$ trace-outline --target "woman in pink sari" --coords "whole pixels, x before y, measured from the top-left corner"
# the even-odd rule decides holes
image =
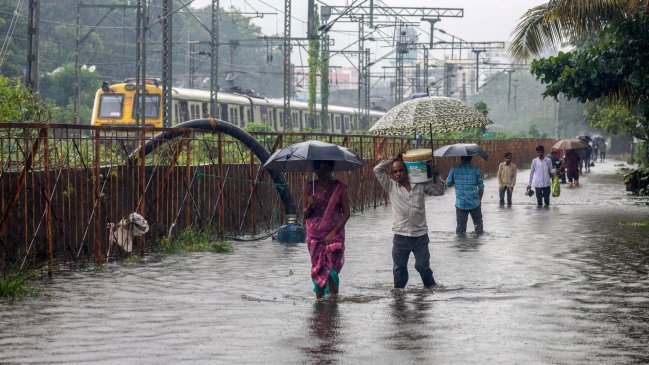
[[[306,241],[312,264],[311,275],[314,285],[314,290],[317,298],[321,298],[328,293],[332,299],[336,299],[339,289],[339,274],[344,264],[344,247],[345,234],[344,227],[350,216],[349,200],[346,185],[339,181],[332,178],[332,173],[334,165],[334,161],[314,161],[314,168],[318,179],[306,183],[303,188],[302,199],[304,203],[303,213],[306,223],[307,236]]]

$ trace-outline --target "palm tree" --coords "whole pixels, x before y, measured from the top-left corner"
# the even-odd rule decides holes
[[[528,10],[521,18],[513,33],[514,38],[509,48],[510,55],[519,60],[528,60],[534,56],[539,56],[544,49],[560,46],[561,43],[587,35],[591,32],[601,29],[612,21],[626,17],[639,12],[644,12],[649,5],[649,0],[551,0],[545,3]]]

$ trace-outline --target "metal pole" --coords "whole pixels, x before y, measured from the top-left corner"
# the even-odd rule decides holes
[[[38,93],[39,89],[39,51],[38,53],[39,44],[40,0],[29,0],[28,28],[27,29],[28,40],[27,59],[26,79],[25,81],[26,87]]]
[[[219,56],[218,52],[219,40],[219,26],[218,15],[220,10],[219,5],[219,0],[212,0],[212,17],[211,52],[210,97],[211,101],[210,106],[210,115],[215,118],[219,119],[218,100],[217,101],[219,85],[219,77],[218,64]]]
[[[170,127],[172,119],[172,87],[173,53],[172,18],[173,0],[163,0],[163,22],[162,20],[163,35],[162,75],[163,119],[163,127]]]
[[[284,0],[284,27],[283,50],[284,55],[283,66],[283,108],[284,130],[286,132],[292,131],[290,103],[292,85],[291,84],[291,47],[290,43],[291,31],[291,0]]]
[[[81,102],[80,77],[80,39],[81,37],[80,32],[80,28],[81,16],[80,18],[81,1],[77,4],[76,29],[76,37],[75,60],[75,95],[74,104],[75,124],[80,124],[80,106]]]
[[[480,53],[487,51],[485,50],[474,50],[476,49],[470,51],[473,52],[476,54],[476,76],[475,89],[475,93],[477,96],[479,89],[479,57]]]

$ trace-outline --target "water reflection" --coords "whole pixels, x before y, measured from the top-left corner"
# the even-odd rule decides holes
[[[481,247],[482,243],[479,236],[474,234],[468,234],[466,235],[457,235],[455,238],[455,247],[461,252],[469,252],[476,251]]]
[[[394,349],[399,350],[423,350],[427,349],[427,339],[430,337],[431,329],[427,322],[430,315],[431,303],[425,299],[432,291],[425,289],[419,289],[415,291],[408,290],[394,289],[392,292],[393,300],[391,304],[391,317],[393,321],[393,332],[389,335],[388,340]],[[412,354],[416,359],[420,355],[416,352]],[[412,298],[409,303],[409,297]]]
[[[341,342],[340,335],[340,318],[338,306],[338,302],[334,300],[316,300],[314,304],[312,313],[308,320],[308,324],[312,340],[313,346],[305,348],[305,352],[311,363],[320,364],[328,364],[337,363],[337,356],[343,352],[339,347]]]

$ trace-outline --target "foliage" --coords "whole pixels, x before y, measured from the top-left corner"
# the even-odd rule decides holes
[[[649,168],[644,168],[642,169],[636,169],[627,171],[624,175],[624,182],[627,188],[626,189],[627,191],[631,191],[641,196],[649,196]]]
[[[66,106],[75,102],[76,87],[75,82],[76,77],[74,64],[66,64],[55,71],[43,77],[40,88],[41,96],[45,99],[50,99],[60,106]],[[80,76],[81,105],[92,106],[94,101],[95,93],[101,83],[100,77],[97,73],[88,71],[87,69],[80,69]]]
[[[44,122],[50,119],[50,111],[46,103],[42,102],[37,94],[33,93],[21,83],[19,79],[14,78],[10,78],[0,75],[0,123],[5,122],[23,122],[27,121],[40,122]]]
[[[649,17],[635,17],[616,22],[605,28],[601,34],[602,41],[591,45],[584,49],[565,53],[561,52],[556,56],[532,61],[532,73],[548,86],[542,95],[556,97],[561,93],[569,99],[576,99],[581,102],[592,101],[602,98],[612,105],[618,104],[626,106],[636,115],[643,115],[636,122],[614,119],[611,129],[620,128],[626,129],[635,137],[644,140],[649,140],[649,69],[645,66],[649,58],[649,40],[646,36],[649,32]],[[600,125],[609,128],[607,123],[600,119]]]
[[[35,277],[35,273],[33,272],[22,273],[16,270],[12,270],[0,277],[0,298],[20,298],[35,292],[35,288],[29,285],[28,281]]]
[[[249,133],[254,132],[274,132],[273,128],[269,125],[261,122],[247,122],[243,129],[247,132]]]
[[[232,245],[226,241],[215,240],[214,238],[216,235],[214,231],[208,228],[200,229],[198,230],[192,227],[188,227],[182,231],[179,235],[171,238],[164,238],[161,242],[161,252],[167,254],[175,254],[187,252],[205,252],[226,253],[234,251]]]
[[[627,135],[632,133],[636,126],[638,119],[643,117],[632,112],[629,108],[624,105],[618,104],[611,104],[604,100],[598,100],[594,101],[588,101],[585,105],[584,116],[587,122],[592,126],[602,129],[611,134],[622,135]]]
[[[480,101],[476,103],[474,105],[477,110],[486,116],[488,115],[489,111],[488,105],[483,101]]]
[[[308,43],[308,83],[309,91],[308,95],[307,114],[309,123],[308,127],[314,127],[315,116],[314,112],[315,108],[317,92],[317,73],[320,66],[320,43],[319,39],[311,39]],[[314,13],[314,20],[312,26],[312,31],[315,35],[319,26],[319,15],[317,10],[317,6],[315,6]]]
[[[329,88],[330,84],[329,75],[329,56],[328,46],[321,48],[320,66],[321,84],[321,104],[328,104],[329,100]],[[321,118],[321,130],[324,132],[328,131],[331,123],[334,122],[329,120],[329,113],[322,113]],[[328,42],[328,36],[324,37],[325,42]]]
[[[509,47],[509,52],[515,59],[528,60],[534,55],[539,55],[548,48],[558,46],[568,40],[572,40],[589,34],[594,30],[598,30],[602,28],[612,20],[619,19],[625,15],[643,11],[643,1],[593,0],[551,0],[546,3],[542,4],[528,10],[521,18],[513,33],[514,37]]]

